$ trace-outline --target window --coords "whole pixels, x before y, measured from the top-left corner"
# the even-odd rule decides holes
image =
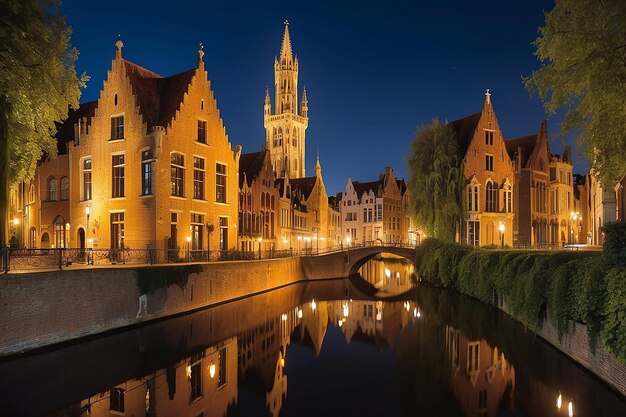
[[[487,410],[487,390],[480,390],[479,393],[478,405],[479,411],[483,411]]]
[[[121,116],[111,117],[111,140],[115,140],[124,139],[124,117],[122,114]]]
[[[467,364],[467,373],[473,373],[479,371],[479,342],[468,343]]]
[[[221,217],[219,218],[220,230],[220,250],[224,251],[228,249],[228,218],[226,217]]]
[[[124,197],[125,194],[124,189],[125,154],[112,155],[112,160],[113,178],[112,197],[115,198]]]
[[[171,153],[171,195],[173,196],[184,197],[184,155],[177,153]]]
[[[472,212],[477,211],[479,211],[478,201],[479,197],[479,190],[478,185],[471,185],[471,183],[468,187],[468,195],[467,199],[468,205],[468,211]]]
[[[195,157],[194,158],[194,199],[205,200],[205,161],[203,158]]]
[[[190,225],[192,239],[191,244],[192,245],[191,250],[203,250],[203,239],[204,219],[204,215],[193,213],[191,213],[191,227]]]
[[[69,185],[69,181],[67,177],[62,177],[60,181],[60,200],[68,200]]]
[[[124,247],[124,212],[117,212],[115,213],[111,213],[110,217],[111,227],[111,249],[119,249]]]
[[[66,248],[66,224],[65,220],[62,216],[58,216],[54,221],[54,240],[56,248]]]
[[[486,160],[485,158],[486,163],[485,168],[487,171],[493,171],[493,155],[487,154],[486,155]]]
[[[56,201],[57,199],[57,186],[58,188],[57,180],[54,178],[50,178],[48,181],[48,200],[51,201]]]
[[[201,143],[206,144],[207,123],[206,121],[202,120],[198,120],[197,135],[197,142]]]
[[[190,403],[202,396],[202,369],[201,362],[197,362],[197,363],[191,366],[190,379],[191,387],[190,394],[191,392],[190,399]]]
[[[35,201],[35,187],[32,183],[29,188],[29,203],[34,203]]]
[[[486,145],[493,145],[493,136],[494,132],[492,131],[485,130],[485,141]]]
[[[492,182],[488,180],[486,187],[486,212],[498,212],[498,190],[496,185]]]
[[[226,165],[218,163],[216,163],[216,202],[222,203],[226,203]]]
[[[480,225],[479,221],[474,221],[470,220],[469,222],[468,220],[468,245],[477,246],[479,246],[480,242]]]
[[[142,153],[142,195],[150,195],[154,193],[152,191],[153,175],[152,171],[153,159],[151,150],[143,150]]]
[[[550,180],[551,182],[556,181],[556,167],[550,167]]]
[[[226,348],[219,349],[219,355],[218,360],[219,364],[218,387],[225,385],[227,381],[227,355]]]
[[[124,413],[125,409],[124,401],[125,393],[122,389],[115,388],[115,389],[110,390],[110,410],[122,413]]]
[[[89,159],[84,159],[82,165],[82,196],[84,201],[92,199],[92,161],[89,157]]]
[[[509,213],[513,212],[512,201],[512,192],[510,184],[509,186],[505,186],[505,188],[503,192],[504,204],[504,212],[508,212]]]

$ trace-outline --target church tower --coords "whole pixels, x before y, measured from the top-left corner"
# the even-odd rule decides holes
[[[289,23],[285,21],[284,33],[279,58],[275,58],[274,66],[275,84],[274,112],[272,112],[272,104],[269,89],[266,90],[264,106],[264,126],[266,130],[266,147],[270,152],[271,162],[278,177],[300,178],[305,176],[305,132],[308,125],[308,102],[305,89],[304,89],[301,102],[298,102],[298,58],[293,56],[289,30]]]

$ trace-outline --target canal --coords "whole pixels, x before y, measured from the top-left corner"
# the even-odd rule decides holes
[[[414,286],[413,265],[389,255],[370,261],[360,269],[360,277],[298,284],[186,315],[10,359],[0,362],[0,416],[191,416],[481,416],[567,416],[570,411],[575,416],[626,416],[626,400],[524,327],[496,309],[473,300],[421,284]]]

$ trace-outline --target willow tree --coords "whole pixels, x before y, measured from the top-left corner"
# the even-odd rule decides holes
[[[540,36],[534,43],[536,50],[535,54],[543,65],[525,80],[526,87],[532,94],[540,97],[548,114],[553,114],[560,109],[566,110],[561,133],[574,132],[584,154],[588,157],[603,183],[612,185],[626,173],[626,0],[556,0],[555,7],[545,15],[545,25],[540,30]]]
[[[60,3],[56,1],[20,0],[0,0],[0,244],[3,248],[7,241],[9,186],[32,177],[38,161],[44,153],[55,157],[57,149],[53,136],[56,130],[55,123],[67,117],[68,106],[77,107],[81,87],[85,86],[86,76],[77,77],[74,65],[79,52],[69,44],[71,31],[59,11]]]
[[[434,119],[431,124],[418,128],[407,159],[409,175],[408,187],[411,195],[410,206],[411,215],[418,225],[425,229],[427,235],[446,241],[454,241],[458,230],[462,214],[462,192],[465,181],[455,133],[450,127]]]

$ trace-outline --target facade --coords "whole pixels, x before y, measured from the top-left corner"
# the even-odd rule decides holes
[[[239,219],[238,234],[239,242],[238,246],[241,251],[254,253],[256,250],[273,251],[277,248],[276,241],[278,235],[279,223],[278,219],[279,209],[279,191],[275,186],[275,177],[268,150],[241,155],[239,169]]]
[[[626,175],[624,175],[620,181],[616,184],[614,188],[616,197],[616,220],[622,222],[626,221],[626,195],[625,191],[626,187]]]
[[[487,90],[482,111],[448,123],[456,135],[459,151],[463,162],[466,181],[463,201],[465,216],[460,225],[460,239],[462,243],[476,246],[513,244],[513,193],[515,185],[515,178],[512,164],[493,107],[489,90]]]
[[[592,171],[590,175],[591,182],[590,187],[590,211],[592,231],[592,245],[602,245],[604,241],[604,237],[602,227],[607,223],[617,221],[617,203],[615,191],[612,189],[605,189]]]
[[[116,54],[97,102],[83,104],[77,112],[81,116],[68,119],[61,129],[59,140],[68,145],[69,199],[69,246],[76,247],[147,249],[171,249],[177,257],[177,249],[197,251],[235,249],[237,236],[238,170],[240,147],[234,149],[229,142],[204,67],[202,49],[198,51],[197,67],[166,78],[122,58],[122,42],[118,40]],[[212,228],[215,236],[208,236]]]
[[[550,196],[550,242],[553,247],[563,246],[567,243],[574,243],[575,239],[573,223],[578,221],[578,215],[574,211],[573,180],[571,159],[567,147],[564,156],[556,155],[551,155],[549,168],[550,176],[550,184],[549,188]]]
[[[305,132],[308,125],[308,102],[305,88],[298,108],[298,58],[293,56],[288,25],[286,21],[279,59],[277,57],[274,62],[275,90],[275,99],[273,109],[268,89],[266,92],[264,106],[264,126],[266,130],[266,147],[270,152],[272,164],[278,177],[301,178],[305,176]]]
[[[349,238],[352,244],[382,243],[389,244],[410,243],[409,234],[411,226],[408,210],[408,193],[406,185],[403,179],[397,179],[391,167],[386,167],[384,173],[380,175],[378,180],[370,182],[359,182],[348,179],[345,190],[342,194],[340,204],[342,225],[345,232],[345,239]]]

